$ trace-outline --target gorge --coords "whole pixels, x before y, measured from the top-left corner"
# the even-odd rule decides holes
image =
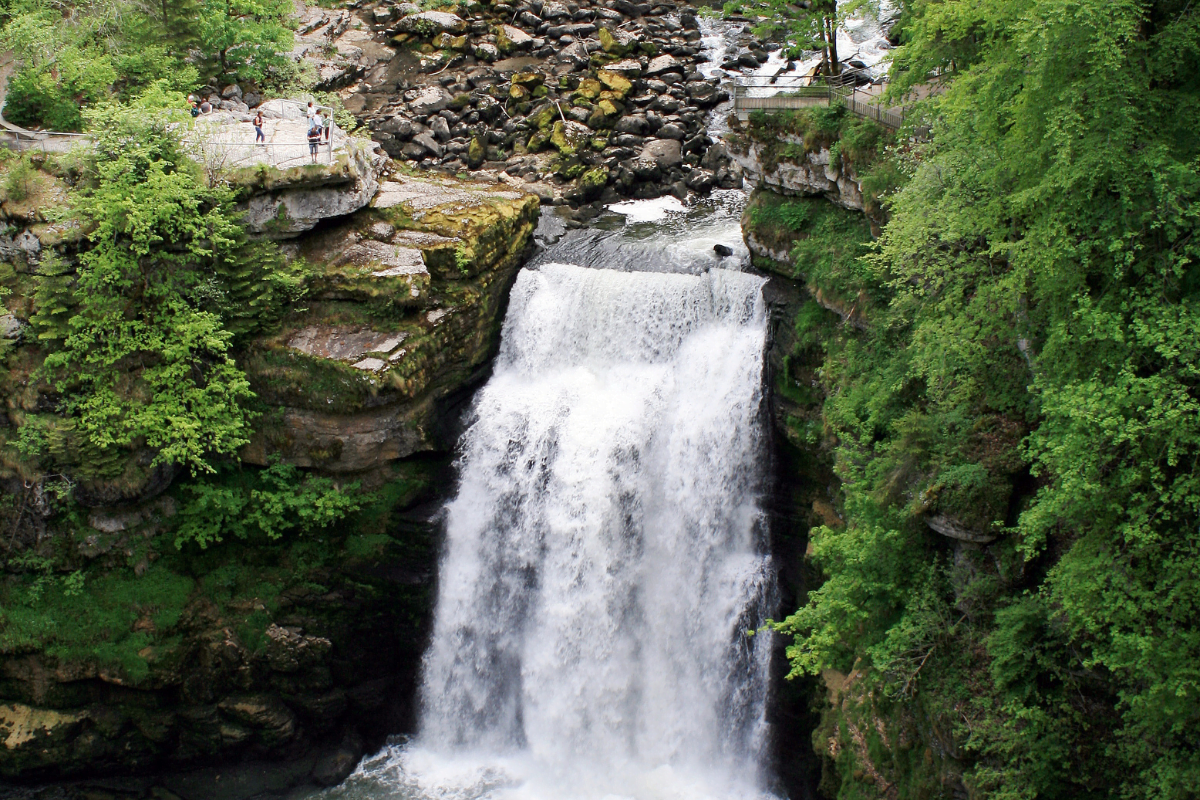
[[[22,0],[0,8],[6,147],[0,157],[0,800],[772,800],[1192,800],[1199,784],[1200,354],[1200,177],[1192,95],[1200,82],[1200,12],[1185,0],[884,3],[866,20],[859,5],[746,0],[715,10],[676,0],[393,2]],[[832,71],[898,113],[886,126],[804,82]],[[730,115],[731,78],[774,93],[785,75],[801,107]],[[316,162],[283,132],[301,130],[307,92],[337,123]],[[251,144],[254,111],[265,110],[269,144]],[[29,136],[11,122],[88,135]],[[189,118],[187,92],[217,111]]]

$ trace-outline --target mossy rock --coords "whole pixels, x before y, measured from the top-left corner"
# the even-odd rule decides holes
[[[545,130],[541,130],[531,135],[526,145],[527,152],[534,153],[541,151],[550,141],[551,132]]]
[[[601,27],[598,31],[597,35],[604,52],[618,56],[622,56],[629,52],[632,46],[628,45],[623,45],[607,28]]]
[[[467,151],[467,162],[469,167],[473,169],[479,168],[482,164],[485,158],[486,150],[484,145],[478,136],[472,138]]]
[[[599,70],[597,80],[620,98],[624,98],[632,89],[632,83],[624,76],[616,72],[608,70]]]
[[[577,185],[586,199],[591,200],[599,196],[608,181],[609,175],[607,168],[600,166],[583,172],[578,178]]]
[[[539,130],[543,130],[547,128],[553,123],[557,116],[557,109],[551,104],[547,103],[534,110],[527,118],[527,122]]]
[[[620,116],[621,112],[612,101],[605,99],[599,101],[595,107],[587,122],[588,126],[593,129],[598,129],[611,127],[615,121]]]
[[[528,100],[531,96],[531,92],[524,86],[517,84],[513,84],[509,90],[509,98],[514,101],[519,102]]]
[[[525,86],[531,90],[535,87],[543,84],[544,80],[544,76],[538,72],[520,72],[514,74],[511,80],[512,84]]]
[[[590,101],[596,99],[603,90],[603,86],[601,82],[594,78],[585,78],[580,80],[579,84],[573,95],[574,98],[582,98]]]
[[[577,123],[567,124],[560,120],[554,123],[550,138],[551,144],[564,156],[572,156],[580,147],[585,144],[591,133],[587,128]]]

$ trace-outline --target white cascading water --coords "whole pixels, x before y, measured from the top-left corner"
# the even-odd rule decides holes
[[[446,509],[446,538],[432,640],[424,661],[419,735],[367,759],[339,791],[342,796],[514,800],[730,800],[762,797],[769,635],[748,636],[769,616],[774,589],[759,498],[763,455],[762,374],[767,318],[760,277],[714,266],[692,275],[649,262],[638,272],[543,262],[521,272],[513,288],[493,376],[476,396],[471,423],[461,443],[459,492]]]

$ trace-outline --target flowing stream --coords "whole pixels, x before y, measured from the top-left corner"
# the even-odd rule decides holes
[[[769,635],[750,635],[773,610],[774,587],[760,500],[764,449],[762,376],[767,320],[761,278],[741,271],[747,260],[737,227],[741,193],[719,194],[695,208],[670,201],[638,201],[587,230],[566,230],[547,213],[538,235],[545,248],[519,275],[513,288],[493,376],[478,393],[460,448],[458,491],[445,510],[446,537],[432,639],[424,661],[418,734],[369,757],[330,797],[529,800],[764,798]],[[724,259],[711,252],[714,242],[736,249]]]

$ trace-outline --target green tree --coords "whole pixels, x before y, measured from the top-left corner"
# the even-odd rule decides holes
[[[822,58],[821,73],[828,75],[840,75],[841,69],[837,48],[837,31],[841,20],[856,13],[876,13],[878,3],[871,0],[856,0],[840,3],[835,0],[805,0],[799,4],[786,0],[731,0],[723,5],[726,14],[743,14],[757,20],[754,31],[761,36],[782,37],[794,57],[806,52],[819,52]]]
[[[0,45],[19,55],[22,64],[10,80],[5,107],[6,117],[16,124],[68,131],[81,130],[83,123],[81,108],[105,98],[118,76],[102,43],[103,31],[102,19],[91,17],[63,19],[63,14],[42,3],[31,3],[9,18],[0,36]]]
[[[890,217],[869,265],[887,298],[868,311],[870,331],[846,334],[829,349],[823,376],[836,390],[825,403],[826,421],[837,436],[847,526],[815,531],[814,552],[829,580],[783,628],[797,635],[791,652],[795,669],[811,672],[858,663],[882,689],[921,652],[923,692],[889,713],[922,719],[954,736],[966,784],[981,797],[1186,798],[1200,785],[1200,582],[1200,136],[1193,121],[1200,84],[1200,14],[1185,0],[1113,3],[1099,0],[916,1],[906,6],[903,47],[896,53],[897,92],[937,75],[945,91],[910,112],[931,125],[931,139],[908,150],[908,181],[887,206]],[[929,529],[931,520],[995,541],[970,571],[958,564],[972,555]]]
[[[195,28],[200,48],[206,57],[216,60],[222,75],[265,80],[271,72],[287,63],[287,54],[292,50],[292,33],[288,26],[293,8],[289,0],[201,0]]]
[[[145,445],[158,451],[155,461],[186,464],[194,470],[209,470],[210,454],[231,454],[247,440],[249,386],[229,353],[231,336],[217,313],[202,308],[201,277],[237,248],[241,235],[228,189],[207,187],[182,151],[168,108],[183,106],[182,98],[154,90],[129,106],[105,105],[87,113],[95,136],[74,208],[90,230],[90,248],[80,253],[70,319],[60,345],[46,355],[44,369],[64,398],[64,410],[76,420],[77,430],[91,445],[105,449]],[[44,295],[54,300],[38,308],[33,322],[39,331],[56,338],[62,335],[62,278],[55,269],[42,276]]]

